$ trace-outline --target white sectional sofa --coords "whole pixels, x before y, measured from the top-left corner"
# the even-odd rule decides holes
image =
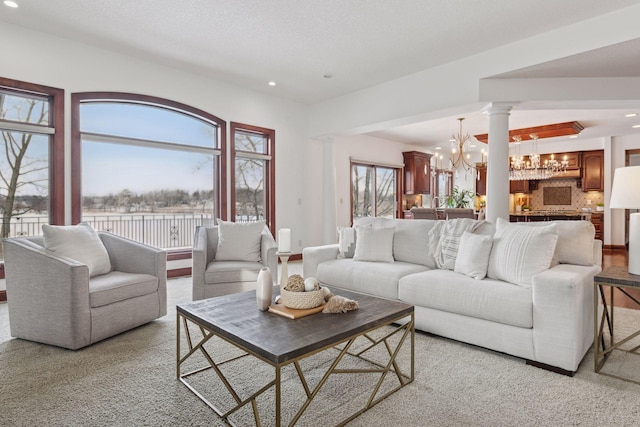
[[[353,230],[342,230],[340,244],[304,248],[303,253],[303,276],[316,278],[331,289],[342,288],[404,301],[415,305],[416,329],[523,358],[530,364],[569,375],[575,372],[593,340],[593,276],[601,270],[602,242],[594,239],[593,225],[587,221],[560,221],[530,225],[511,224],[501,220],[495,225],[481,221],[464,220],[468,234],[463,245],[458,234],[448,246],[456,251],[455,268],[443,266],[439,245],[449,229],[448,238],[461,230],[449,221],[385,219],[368,219],[358,222]],[[467,262],[487,263],[488,277],[478,280],[463,269]],[[380,234],[370,239],[371,229],[392,229],[392,242]],[[469,239],[491,243],[489,249],[469,246]],[[392,259],[379,247],[391,244]],[[349,248],[348,232],[358,237]]]

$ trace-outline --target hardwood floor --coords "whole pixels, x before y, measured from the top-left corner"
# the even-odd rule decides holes
[[[608,249],[603,249],[603,268],[611,266],[624,266],[628,265],[628,254],[626,250],[614,249],[616,250]],[[640,306],[639,306],[623,294],[616,289],[614,292],[614,304],[616,307],[620,307],[636,309],[640,309]],[[629,294],[640,301],[640,290],[628,290]],[[608,291],[604,294],[608,295]]]

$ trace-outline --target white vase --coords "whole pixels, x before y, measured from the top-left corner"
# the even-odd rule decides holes
[[[257,278],[256,295],[257,302],[257,306],[259,310],[264,311],[268,310],[269,305],[271,305],[273,293],[273,281],[271,273],[269,267],[263,267],[260,271]]]

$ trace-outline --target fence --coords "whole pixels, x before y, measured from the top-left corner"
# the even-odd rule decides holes
[[[169,215],[157,214],[148,214],[146,215],[97,215],[91,216],[83,215],[83,222],[90,224],[95,230],[106,231],[156,247],[165,249],[187,247],[192,247],[194,234],[196,226],[213,224],[212,214],[173,214]],[[47,216],[20,216],[12,218],[10,226],[9,237],[41,235],[42,224],[49,224]]]

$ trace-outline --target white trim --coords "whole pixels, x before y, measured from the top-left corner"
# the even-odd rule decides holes
[[[400,169],[404,168],[404,164],[394,164],[384,163],[373,161],[360,159],[352,157],[349,158],[352,163],[356,163],[365,166],[375,166],[389,168]]]
[[[81,132],[81,141],[89,141],[103,143],[112,143],[126,145],[132,145],[153,148],[160,148],[170,150],[203,153],[217,155],[221,155],[221,150],[219,149],[190,145],[137,138],[117,136],[88,132]]]
[[[40,125],[1,120],[0,121],[0,129],[4,131],[12,131],[28,133],[53,135],[55,132],[55,128],[42,125]]]

